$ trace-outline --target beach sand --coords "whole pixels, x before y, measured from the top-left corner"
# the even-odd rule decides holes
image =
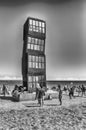
[[[63,102],[62,106],[59,105],[59,101],[58,99],[46,100],[45,100],[43,108],[38,106],[37,101],[28,101],[14,102],[10,101],[12,100],[0,99],[0,130],[85,130],[86,128],[86,97],[76,97],[70,100],[68,96],[64,94],[63,97]]]

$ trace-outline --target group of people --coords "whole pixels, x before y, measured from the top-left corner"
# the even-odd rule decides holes
[[[4,83],[1,89],[1,94],[5,96],[10,94],[6,85]],[[15,93],[22,92],[24,91],[23,86],[21,86],[15,85],[14,89],[12,91],[11,96],[15,91]]]
[[[40,106],[43,106],[44,103],[45,90],[40,82],[40,84],[37,84],[37,86],[36,86],[36,97],[35,97],[35,101],[37,99],[38,100],[38,103]],[[62,105],[62,90],[61,90],[61,86],[60,85],[58,85],[58,98],[61,106]],[[49,99],[52,99],[49,97]],[[50,96],[50,95],[49,95]]]
[[[38,100],[38,104],[41,106],[43,106],[44,102],[45,90],[45,88],[41,82],[39,83],[37,83],[36,86],[36,91],[35,100]],[[23,86],[21,86],[15,85],[15,86],[11,94],[13,95],[11,96],[13,96],[16,97],[14,96],[19,97],[19,92],[24,92],[24,90]],[[58,90],[59,94],[58,98],[59,98],[60,105],[62,105],[62,92],[61,87],[62,86],[58,85]],[[5,96],[7,93],[9,96],[9,92],[6,86],[7,85],[3,85],[2,90],[2,94]],[[49,94],[49,96],[50,96],[50,95]],[[50,100],[50,97],[49,98]]]
[[[80,94],[80,92],[83,97],[85,94],[86,89],[84,85],[80,86],[79,84],[78,91],[78,97]]]
[[[68,90],[69,98],[71,99],[75,97],[74,93],[76,89],[77,93],[78,91],[78,97],[81,93],[81,96],[85,96],[85,93],[86,89],[84,85],[82,83],[81,87],[80,85],[77,87],[73,85],[70,85],[70,87],[65,87],[65,85],[63,91],[61,87],[62,86],[58,85],[58,98],[61,106],[62,104],[62,94],[64,90],[66,93]]]
[[[61,106],[62,104],[62,99],[63,91],[68,92],[69,98],[71,99],[76,96],[74,94],[76,89],[77,93],[78,91],[78,95],[79,97],[81,93],[81,96],[85,95],[85,93],[86,89],[84,85],[82,83],[81,87],[80,85],[77,87],[73,85],[71,85],[68,87],[69,86],[64,86],[63,90],[61,86],[62,85],[58,85],[58,90],[57,88],[58,94],[58,98]],[[38,100],[38,104],[41,106],[43,106],[44,102],[45,88],[41,82],[39,83],[37,83],[36,86],[36,93],[35,100]],[[24,92],[24,90],[23,86],[21,86],[15,85],[15,86],[12,92],[12,95],[15,95],[15,92],[18,96],[20,94],[17,92]],[[9,93],[6,86],[4,85],[3,85],[2,89],[2,93],[5,97],[6,94],[10,94]]]
[[[81,85],[77,86],[73,85],[69,87],[64,87],[63,91],[66,91],[64,92],[68,91],[69,93],[69,98],[72,99],[70,98],[74,97],[74,92],[76,91],[78,94],[79,97],[81,95],[82,96],[86,95],[85,94],[86,89],[84,85],[83,84],[80,86]]]

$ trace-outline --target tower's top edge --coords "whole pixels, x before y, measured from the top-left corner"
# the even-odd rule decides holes
[[[37,21],[44,22],[44,23],[47,22],[41,19],[32,17],[28,17],[26,21],[30,19]]]

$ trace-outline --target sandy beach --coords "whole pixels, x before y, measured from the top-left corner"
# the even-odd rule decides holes
[[[59,104],[59,103],[58,99],[46,100],[45,100],[43,108],[38,106],[37,101],[28,101],[14,102],[10,101],[12,100],[0,99],[0,130],[85,130],[86,128],[86,97],[76,97],[72,99],[68,99],[70,98],[66,95],[63,95],[63,103],[61,107]]]

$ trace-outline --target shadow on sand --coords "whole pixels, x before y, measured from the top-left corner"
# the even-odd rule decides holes
[[[40,107],[40,105],[36,103],[24,103],[22,104],[26,107]]]
[[[5,100],[9,100],[13,101],[13,98],[10,96],[6,96],[0,95],[0,99]]]
[[[56,104],[45,104],[45,106],[60,106],[62,105]]]
[[[22,104],[26,107],[40,107],[40,105],[35,103],[24,103]],[[42,106],[47,106],[45,107],[50,106],[62,106],[58,104],[45,104]]]

